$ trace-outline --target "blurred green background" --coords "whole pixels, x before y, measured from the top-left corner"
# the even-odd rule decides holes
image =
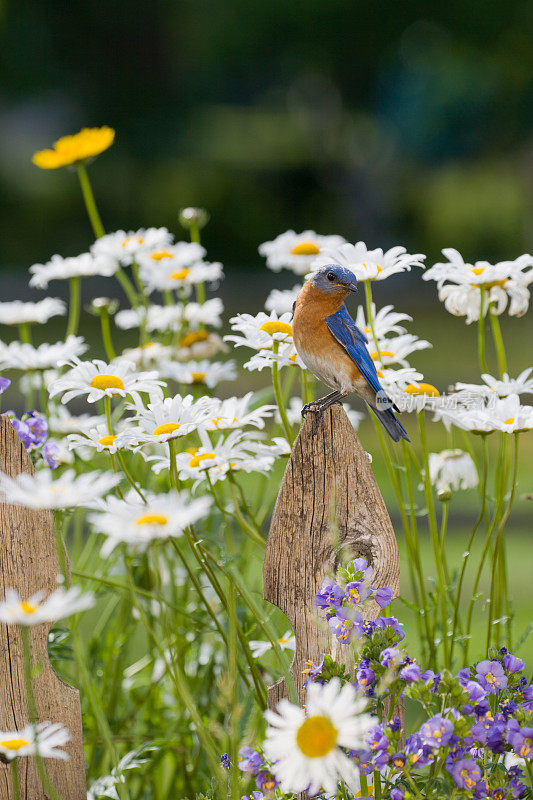
[[[457,246],[470,258],[509,258],[532,249],[533,94],[532,3],[510,0],[505,5],[478,0],[432,4],[418,0],[364,2],[341,0],[230,0],[169,1],[101,0],[96,4],[55,0],[20,2],[5,0],[0,4],[2,89],[0,116],[3,144],[0,150],[1,212],[0,263],[4,268],[23,268],[58,251],[69,256],[86,249],[91,238],[74,177],[65,170],[42,172],[29,163],[32,152],[83,126],[109,124],[117,129],[116,145],[90,171],[107,229],[163,224],[175,229],[179,206],[201,203],[213,213],[206,239],[212,256],[235,268],[259,270],[257,244],[290,227],[305,227],[385,246],[399,243],[434,260],[443,246]]]
[[[185,205],[204,205],[213,216],[203,235],[210,258],[224,261],[227,278],[220,290],[228,311],[259,311],[270,288],[296,284],[293,274],[268,272],[257,252],[258,244],[289,228],[341,234],[351,241],[362,239],[371,247],[402,244],[411,252],[426,252],[428,265],[438,259],[442,247],[456,247],[469,259],[503,260],[533,250],[533,4],[524,0],[429,3],[420,1],[274,0],[196,0],[192,2],[101,0],[97,3],[0,1],[1,124],[0,187],[2,298],[29,296],[25,269],[57,252],[70,256],[87,249],[92,240],[75,175],[66,170],[42,171],[31,165],[31,153],[84,126],[109,124],[118,131],[115,145],[91,166],[91,177],[106,229],[165,225],[178,233],[177,213]],[[378,306],[390,302],[416,316],[411,331],[434,342],[434,349],[415,354],[411,362],[442,390],[455,379],[479,381],[475,329],[450,316],[438,303],[434,285],[422,282],[417,270],[373,285]],[[533,454],[530,435],[524,440],[519,494],[508,534],[520,633],[530,620],[530,568],[523,551],[530,549],[531,503],[524,498],[533,488]],[[501,317],[512,375],[531,363],[532,313],[522,320]],[[469,492],[450,519],[450,561],[458,564],[476,506],[475,493]],[[399,520],[385,474],[377,473],[395,523]],[[375,445],[367,422],[360,435],[369,450]],[[442,431],[431,437],[434,450],[447,445]],[[55,321],[42,335],[53,341]],[[59,295],[67,288],[54,283],[50,293]]]

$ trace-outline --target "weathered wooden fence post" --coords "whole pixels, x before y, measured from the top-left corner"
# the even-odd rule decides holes
[[[343,564],[353,557],[364,557],[375,569],[375,587],[391,586],[396,597],[399,592],[399,555],[394,531],[369,461],[342,407],[337,403],[324,413],[324,428],[313,435],[314,414],[309,414],[301,428],[286,469],[271,523],[263,569],[263,593],[265,598],[283,611],[292,625],[296,640],[296,649],[291,672],[301,700],[307,660],[317,663],[322,653],[331,653],[337,642],[321,621],[314,605],[314,595],[326,576],[334,577],[341,556]],[[268,705],[273,708],[281,698],[288,694],[282,677],[268,691]],[[373,602],[367,617],[375,618],[381,609]]]
[[[56,580],[58,570],[52,513],[0,503],[0,597],[4,598],[7,588],[15,589],[24,600],[41,589],[48,594],[58,587]],[[30,628],[34,655],[41,665],[41,670],[36,680],[36,701],[40,721],[60,722],[69,729],[71,740],[65,748],[70,760],[48,759],[46,764],[51,781],[64,800],[85,800],[86,792],[80,701],[78,691],[60,680],[48,660],[47,641],[50,625],[44,624]],[[21,643],[17,626],[0,624],[0,731],[21,730],[29,721],[25,700]],[[0,416],[0,470],[13,477],[22,472],[33,473],[33,464],[7,416]],[[48,796],[43,790],[32,758],[20,758],[21,797],[25,800],[47,800]],[[0,800],[12,800],[12,789],[8,765],[0,763]]]

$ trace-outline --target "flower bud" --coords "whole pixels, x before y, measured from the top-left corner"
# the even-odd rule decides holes
[[[190,230],[193,226],[200,230],[209,222],[210,216],[206,209],[191,207],[187,207],[180,210],[179,215],[179,219],[180,223],[185,229]]]
[[[119,304],[118,300],[105,297],[98,297],[91,300],[90,312],[98,316],[105,310],[108,314],[113,315],[118,310]]]

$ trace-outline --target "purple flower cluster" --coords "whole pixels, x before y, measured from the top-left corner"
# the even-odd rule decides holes
[[[342,585],[330,579],[325,579],[315,597],[315,605],[325,611],[331,631],[340,642],[347,643],[354,639],[359,639],[365,635],[370,635],[375,626],[385,628],[388,624],[394,628],[402,639],[404,634],[397,620],[392,617],[379,617],[375,622],[365,621],[362,612],[366,601],[371,598],[382,608],[388,607],[392,599],[393,591],[390,587],[376,588],[372,586],[374,571],[364,558],[358,558],[351,562],[347,569],[338,570]]]
[[[4,393],[9,387],[11,383],[10,379],[0,376],[0,395]]]
[[[263,793],[273,792],[277,788],[278,783],[272,772],[268,768],[259,752],[253,748],[248,746],[243,746],[239,751],[239,755],[240,759],[238,763],[239,769],[243,772],[255,777],[255,781],[259,791],[252,792],[251,796],[252,800],[261,800]]]
[[[59,448],[56,442],[48,439],[49,433],[46,418],[39,412],[33,410],[25,412],[19,419],[13,410],[6,413],[25,447],[34,459],[41,457],[46,464],[52,469],[58,468]]]

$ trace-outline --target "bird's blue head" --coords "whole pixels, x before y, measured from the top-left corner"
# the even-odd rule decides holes
[[[356,276],[348,269],[339,265],[331,264],[321,268],[312,274],[310,281],[314,287],[329,295],[335,294],[345,296],[349,293],[358,291]]]

